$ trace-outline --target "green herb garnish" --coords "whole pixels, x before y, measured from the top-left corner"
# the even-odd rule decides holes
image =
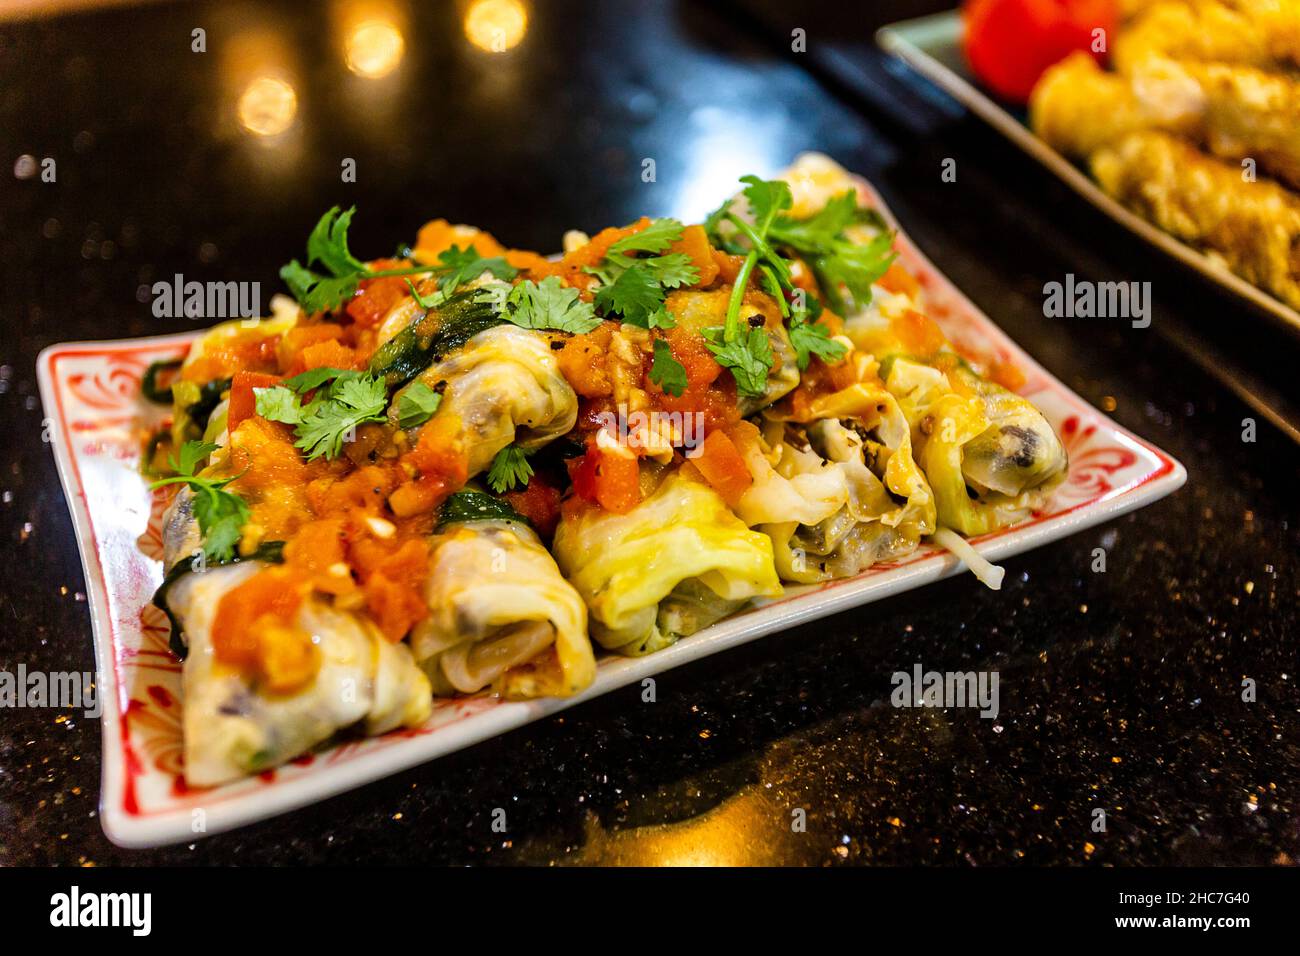
[[[867,243],[859,244],[845,237],[845,230],[853,224],[869,222],[882,225],[876,213],[858,207],[856,193],[850,190],[829,200],[823,209],[810,218],[801,220],[779,217],[772,224],[768,237],[775,244],[790,248],[803,258],[816,277],[823,296],[832,309],[842,315],[850,309],[840,290],[847,289],[856,308],[865,308],[871,301],[873,284],[884,275],[896,256],[892,250],[893,232],[883,231]]]
[[[578,290],[562,286],[559,277],[549,276],[539,283],[529,280],[515,285],[505,297],[500,315],[512,323],[525,329],[554,330],[576,333],[586,333],[599,326],[602,320],[596,316],[592,305],[581,300]]]
[[[673,328],[676,322],[664,307],[666,291],[697,282],[700,275],[688,256],[682,253],[662,254],[670,245],[681,238],[683,227],[676,219],[663,218],[652,221],[645,229],[622,238],[611,244],[600,264],[586,267],[585,271],[596,276],[601,284],[595,295],[595,306],[608,315],[620,315],[623,322],[643,328]]]
[[[487,477],[487,482],[492,489],[499,494],[512,489],[516,486],[526,486],[533,474],[533,470],[527,459],[527,453],[516,445],[510,445],[498,452],[491,465]]]
[[[800,371],[807,370],[811,355],[816,355],[828,364],[834,364],[842,360],[848,350],[845,345],[832,339],[828,328],[816,321],[822,311],[821,303],[806,294],[796,299],[796,307],[792,310],[789,327],[790,341],[796,352],[796,361]],[[797,304],[802,301],[802,308]]]
[[[387,389],[384,379],[355,372],[348,372],[335,379],[323,396],[318,394],[309,405],[301,409],[301,420],[294,431],[298,439],[294,446],[304,451],[309,461],[322,456],[331,459],[341,454],[343,442],[353,440],[356,428],[364,423],[384,421],[387,404]]]
[[[353,438],[357,427],[364,423],[384,421],[387,404],[387,385],[383,378],[351,370],[315,369],[288,380],[280,385],[254,389],[256,413],[265,419],[295,425],[296,447],[304,451],[309,461],[322,456],[332,460],[341,453],[342,445]],[[310,402],[303,406],[300,393],[318,389]]]
[[[336,205],[320,218],[308,238],[306,266],[294,259],[278,273],[305,312],[312,313],[335,310],[353,296],[362,280],[381,277],[426,274],[436,271],[436,267],[422,266],[401,269],[371,270],[351,253],[348,244],[348,233],[355,206],[343,213]],[[316,273],[310,267],[316,264],[322,265],[328,274]]]
[[[398,400],[398,424],[403,428],[412,428],[425,422],[436,412],[443,398],[442,393],[421,381],[416,381],[403,391]]]
[[[663,391],[676,397],[681,397],[688,385],[688,380],[684,366],[674,357],[669,343],[663,339],[655,339],[653,347],[653,362],[649,375],[650,381],[658,385]]]
[[[176,476],[162,479],[153,483],[151,490],[174,484],[185,484],[194,492],[193,513],[199,525],[205,558],[217,562],[231,561],[243,527],[250,517],[249,508],[241,497],[224,489],[236,476],[221,479],[201,477],[195,474],[196,467],[219,448],[216,444],[188,440],[179,451],[179,459],[175,456],[169,457],[169,463]]]

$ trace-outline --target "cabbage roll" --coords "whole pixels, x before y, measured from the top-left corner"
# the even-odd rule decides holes
[[[564,578],[536,533],[521,520],[478,520],[448,524],[433,538],[426,594],[430,614],[411,633],[411,647],[438,694],[472,693],[492,685],[506,697],[527,698],[550,695],[572,695],[588,687],[595,675],[595,660],[587,632],[587,610],[580,595]]]
[[[1027,400],[959,365],[950,373],[900,357],[892,360],[885,386],[896,396],[911,427],[919,461],[934,493],[939,524],[968,536],[980,535],[1014,523],[1044,505],[1052,490],[1065,478],[1068,458],[1058,436],[1042,414]]]
[[[743,451],[755,481],[738,503],[737,514],[772,538],[776,565],[782,579],[806,584],[853,575],[874,564],[904,556],[917,548],[921,537],[935,529],[935,504],[926,478],[912,456],[910,428],[892,396],[885,392],[878,403],[885,409],[872,418],[820,419],[805,426],[769,421],[761,438],[747,444]]]
[[[210,635],[223,595],[273,564],[256,558],[177,574],[177,566],[189,561],[200,540],[192,512],[193,495],[183,487],[164,518],[165,567],[172,568],[160,597],[177,632],[172,638],[187,649],[182,671],[185,771],[187,782],[195,786],[212,786],[280,765],[347,729],[357,727],[370,736],[423,722],[431,713],[431,688],[405,644],[389,642],[366,616],[337,609],[319,594],[306,597],[290,625],[311,635],[320,665],[307,685],[282,693],[261,685],[255,678],[217,659]]]
[[[548,335],[504,323],[487,329],[471,337],[462,348],[421,372],[415,380],[444,394],[434,420],[454,416],[459,419],[471,476],[485,470],[499,451],[513,443],[528,452],[571,430],[576,422],[578,406],[576,393],[560,372]],[[390,422],[396,427],[403,389],[394,395],[390,409]],[[418,427],[410,432],[413,443],[418,438]]]
[[[781,592],[769,537],[746,528],[714,490],[676,471],[671,473],[653,493],[623,515],[584,505],[566,509],[555,535],[553,551],[561,570],[585,600],[590,612],[592,637],[606,648],[633,656],[658,650],[721,619],[757,596],[775,596]]]

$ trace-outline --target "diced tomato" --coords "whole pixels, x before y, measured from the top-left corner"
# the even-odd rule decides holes
[[[280,382],[280,376],[265,373],[238,371],[233,377],[229,398],[227,421],[228,430],[232,432],[246,419],[256,414],[256,397],[253,389],[272,387]]]
[[[376,279],[364,280],[360,283],[357,292],[347,306],[346,311],[356,324],[363,327],[372,327],[378,325],[393,307],[410,293],[406,284],[409,277],[384,276]]]
[[[1088,52],[1101,62],[1105,57],[1105,39],[1116,36],[1119,18],[1117,0],[968,0],[963,9],[965,54],[977,76],[998,95],[1014,102],[1025,103],[1044,70],[1076,51]]]
[[[415,250],[421,262],[434,263],[442,253],[455,245],[462,249],[472,248],[482,257],[502,256],[506,249],[489,233],[472,227],[454,225],[441,218],[426,223],[418,233]]]
[[[712,283],[719,273],[719,266],[713,256],[713,251],[705,229],[700,225],[689,225],[684,227],[681,238],[670,245],[668,252],[685,254],[699,273],[698,286],[704,287]]]
[[[714,430],[707,435],[701,447],[700,454],[690,459],[707,481],[723,498],[731,506],[735,506],[753,482],[753,477],[735,444],[727,434],[720,430]]]
[[[285,694],[298,691],[314,678],[320,667],[320,653],[310,633],[301,628],[286,625],[273,616],[267,615],[255,621],[254,626],[258,642],[258,656],[257,667],[264,689],[273,694]]]
[[[285,562],[301,573],[315,590],[338,595],[351,591],[355,586],[347,565],[344,547],[345,535],[343,518],[332,518],[305,523],[286,544],[284,551]]]
[[[408,517],[428,512],[435,508],[453,492],[463,486],[468,477],[468,456],[464,446],[461,420],[456,416],[445,411],[431,418],[421,429],[416,447],[401,457],[402,466],[415,472],[415,477],[395,489],[388,497],[389,506],[399,517]]]
[[[392,470],[376,466],[368,466],[356,470],[341,478],[331,475],[324,476],[310,483],[307,488],[307,496],[314,512],[321,517],[342,515],[352,510],[367,510],[377,513],[381,510],[385,499],[397,484]]]
[[[726,284],[735,284],[746,257],[726,253],[721,250],[714,249],[712,255],[718,270],[718,274]]]
[[[504,496],[508,503],[518,512],[529,520],[541,536],[549,538],[554,532],[559,520],[561,492],[535,473],[530,479],[526,487],[522,490],[507,492]]]
[[[936,324],[922,313],[910,309],[891,320],[891,330],[908,352],[920,358],[932,356],[946,344],[946,338]]]
[[[640,477],[638,460],[629,450],[602,448],[593,437],[585,455],[570,466],[575,493],[584,499],[598,504],[606,510],[615,513],[626,513],[640,501]]]
[[[896,294],[904,294],[914,299],[919,295],[920,285],[916,278],[902,266],[899,262],[895,261],[889,267],[883,276],[878,280],[878,284],[887,291]]]
[[[590,332],[571,336],[557,354],[558,365],[561,373],[579,395],[588,398],[612,395],[614,388],[606,369],[606,357],[614,323],[604,323]]]
[[[665,333],[674,357],[685,369],[689,389],[697,389],[706,387],[714,382],[721,372],[721,368],[707,347],[706,341],[698,331],[679,325]]]
[[[356,368],[359,364],[357,353],[352,349],[331,339],[308,346],[297,354],[289,370],[291,376],[311,369],[325,367],[347,369]]]
[[[428,608],[419,593],[379,573],[371,576],[364,586],[368,610],[385,637],[395,643],[401,640],[413,625],[428,614]]]
[[[259,655],[259,642],[254,623],[264,616],[288,623],[300,606],[304,595],[303,583],[293,569],[280,566],[260,571],[226,593],[220,600],[211,631],[214,655],[219,661],[242,670],[256,667]]]
[[[280,335],[268,336],[256,329],[241,330],[232,337],[205,349],[201,354],[182,368],[180,376],[185,381],[205,383],[222,378],[231,377],[240,370],[273,372],[278,368],[277,351],[280,340]]]

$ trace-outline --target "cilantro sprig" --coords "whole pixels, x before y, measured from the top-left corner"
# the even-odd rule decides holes
[[[438,295],[430,302],[435,306],[443,302],[461,286],[477,278],[486,272],[498,280],[511,281],[518,275],[518,270],[508,264],[504,257],[483,257],[472,246],[462,249],[455,244],[439,255]],[[421,303],[422,309],[428,307]]]
[[[365,423],[384,421],[387,404],[387,387],[383,378],[350,370],[316,369],[275,386],[254,389],[255,410],[261,417],[295,426],[296,447],[303,451],[309,461],[323,456],[330,460],[339,456],[345,442],[351,440],[356,428]],[[307,405],[302,404],[301,393],[317,390]]]
[[[850,190],[829,200],[821,210],[811,217],[800,220],[782,216],[774,220],[767,237],[776,244],[793,250],[806,262],[816,278],[824,299],[835,312],[845,314],[849,307],[840,288],[847,289],[853,305],[860,309],[870,304],[873,284],[885,274],[896,255],[892,250],[894,235],[884,227],[876,212],[858,207],[856,193]],[[845,230],[857,223],[873,223],[882,229],[870,242],[856,243],[846,237]]]
[[[483,301],[492,301],[506,320],[522,328],[540,330],[554,330],[575,333],[590,332],[602,323],[591,303],[582,301],[577,289],[565,287],[557,276],[549,276],[538,282],[527,280],[507,289],[503,286],[485,288],[480,295]]]
[[[310,313],[335,310],[353,296],[362,280],[381,277],[426,274],[437,270],[425,265],[401,269],[371,270],[349,251],[348,232],[356,207],[343,211],[335,205],[320,218],[308,237],[306,266],[295,259],[280,269],[280,275],[303,310]],[[327,272],[316,272],[310,267],[320,264]]]
[[[204,556],[214,562],[228,562],[234,558],[234,550],[240,539],[243,526],[250,518],[249,508],[241,497],[224,489],[238,476],[223,478],[204,478],[195,473],[201,463],[219,448],[216,444],[189,440],[179,449],[179,457],[169,457],[169,463],[176,476],[155,481],[150,489],[176,484],[185,484],[194,492],[193,513],[199,525]]]
[[[817,322],[823,309],[820,302],[805,293],[796,297],[796,306],[791,310],[789,333],[792,346],[795,350],[797,365],[802,372],[807,369],[813,354],[828,364],[835,364],[843,359],[848,350],[847,346],[831,338],[829,328]]]
[[[733,213],[727,203],[709,219],[714,232],[724,218],[750,242],[748,252],[734,283],[723,326],[702,329],[707,346],[717,362],[731,372],[740,395],[757,398],[764,394],[768,375],[775,362],[770,341],[763,327],[743,326],[739,318],[745,293],[756,269],[762,268],[761,275],[768,284],[775,284],[776,299],[784,301],[784,290],[791,286],[790,266],[767,240],[767,235],[778,214],[792,205],[792,195],[787,183],[778,180],[766,181],[754,176],[745,176],[740,180],[747,184],[744,193],[755,222],[751,224]]]
[[[517,486],[526,486],[534,473],[531,465],[527,459],[527,453],[524,449],[512,444],[498,452],[492,462],[487,475],[487,483],[498,495],[510,490]]]
[[[676,322],[664,306],[667,290],[691,285],[699,280],[699,273],[685,253],[666,253],[670,246],[681,238],[683,226],[677,219],[661,218],[652,221],[646,228],[622,238],[611,244],[599,264],[585,267],[585,271],[597,277],[600,283],[595,295],[595,306],[607,315],[618,315],[626,323],[643,328],[673,328]]]

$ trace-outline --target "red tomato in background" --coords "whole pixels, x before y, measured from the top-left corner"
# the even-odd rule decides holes
[[[965,55],[980,80],[1002,98],[1025,104],[1038,79],[1046,69],[1076,50],[1089,51],[1101,62],[1106,53],[1093,51],[1095,30],[1104,30],[1107,50],[1118,25],[1117,0],[967,0],[963,10]]]

